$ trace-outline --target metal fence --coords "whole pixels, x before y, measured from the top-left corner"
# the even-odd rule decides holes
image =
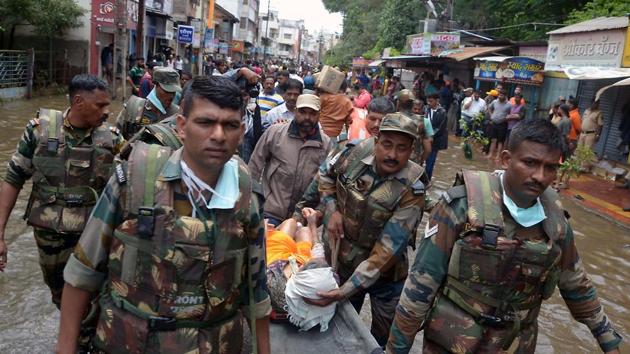
[[[30,97],[30,93],[32,89],[33,75],[33,70],[34,54],[33,50],[22,51],[14,50],[0,50],[0,89],[5,88],[21,87],[26,86]]]

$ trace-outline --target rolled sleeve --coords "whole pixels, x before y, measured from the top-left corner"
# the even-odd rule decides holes
[[[64,270],[64,278],[65,282],[77,288],[92,292],[98,291],[105,278],[105,274],[97,271],[82,263],[72,254],[69,259]]]

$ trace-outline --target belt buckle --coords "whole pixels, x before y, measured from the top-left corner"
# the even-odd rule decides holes
[[[155,212],[154,208],[150,207],[140,207],[138,213],[138,233],[141,237],[145,238],[149,238],[153,235],[154,231],[155,221]]]
[[[154,316],[150,316],[148,320],[149,320],[149,328],[159,331],[172,331],[176,330],[176,325],[177,321],[175,318],[171,318]]]
[[[485,224],[482,233],[482,247],[496,248],[497,244],[497,239],[501,231],[501,227],[491,224]]]
[[[502,324],[503,320],[499,317],[489,315],[482,313],[479,316],[479,322],[483,325],[497,326]]]
[[[47,151],[51,153],[56,152],[57,152],[59,144],[59,140],[56,138],[48,138],[47,145]]]
[[[69,194],[65,196],[64,195],[65,204],[66,206],[71,208],[75,207],[79,207],[83,205],[84,203],[83,197],[80,195],[73,194]]]

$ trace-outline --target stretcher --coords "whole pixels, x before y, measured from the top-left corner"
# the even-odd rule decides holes
[[[349,302],[345,301],[338,304],[336,313],[330,323],[327,332],[320,332],[317,326],[308,331],[301,331],[287,321],[270,323],[271,352],[275,354],[382,354],[382,350],[368,329]]]

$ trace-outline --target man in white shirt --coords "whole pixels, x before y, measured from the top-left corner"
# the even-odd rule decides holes
[[[302,84],[298,81],[293,79],[289,79],[283,95],[284,103],[271,109],[262,119],[262,125],[264,130],[265,130],[274,123],[289,122],[293,120],[295,116],[295,109],[298,96],[302,94],[303,90]]]
[[[480,98],[480,92],[471,88],[468,88],[464,91],[467,95],[467,92],[472,92],[472,95],[466,97],[462,102],[461,117],[464,120],[469,132],[472,128],[472,119],[480,113],[486,110],[486,101]],[[466,131],[464,134],[467,135]]]

